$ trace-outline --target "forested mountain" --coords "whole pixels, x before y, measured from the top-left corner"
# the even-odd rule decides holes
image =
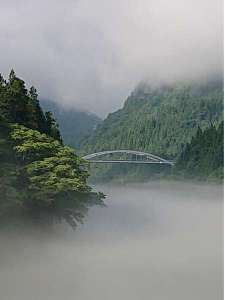
[[[81,141],[91,134],[97,125],[101,123],[101,119],[97,116],[93,114],[85,112],[78,111],[74,109],[66,109],[61,107],[57,104],[49,100],[41,100],[41,104],[44,110],[53,112],[59,126],[62,137],[65,144],[72,147],[79,148]]]
[[[203,131],[212,124],[217,127],[223,119],[223,80],[212,80],[204,83],[192,83],[186,84],[182,83],[166,86],[152,87],[144,83],[140,84],[131,94],[126,100],[123,108],[109,115],[83,145],[86,153],[101,150],[124,149],[130,149],[144,151],[170,159],[176,160],[185,148],[187,143],[191,142],[192,138],[196,135],[199,127]],[[117,167],[103,167],[104,171],[110,177],[113,171]],[[146,175],[146,167],[129,168],[129,175],[140,168]]]
[[[208,128],[203,131],[199,126],[196,135],[192,138],[191,142],[186,145],[179,157],[176,163],[175,169],[175,173],[179,174],[179,176],[188,177],[192,178],[193,177],[215,179],[213,178],[223,179],[224,149],[224,122],[222,121],[218,127],[214,126],[213,124]]]
[[[93,193],[87,183],[88,174],[84,166],[85,162],[75,154],[73,149],[64,146],[60,134],[57,123],[50,112],[44,113],[39,103],[37,93],[33,86],[29,91],[26,89],[24,81],[18,78],[12,70],[8,82],[0,75],[0,221],[6,220],[9,223],[10,218],[22,216],[23,217],[31,217],[40,220],[43,216],[47,216],[47,220],[64,219],[69,222],[74,227],[77,221],[81,221],[89,206],[93,204],[102,204],[102,195]]]

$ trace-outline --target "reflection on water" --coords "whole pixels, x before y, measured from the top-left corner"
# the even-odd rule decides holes
[[[24,233],[1,233],[0,242],[0,299],[5,300],[124,300],[196,300],[217,300],[222,299],[222,271],[223,263],[222,258],[223,248],[222,230],[223,220],[222,187],[213,186],[160,182],[143,185],[136,185],[121,187],[113,187],[105,186],[97,188],[108,195],[106,201],[107,207],[95,207],[91,209],[85,223],[78,228],[75,232],[66,226],[60,226],[52,232],[28,231]]]

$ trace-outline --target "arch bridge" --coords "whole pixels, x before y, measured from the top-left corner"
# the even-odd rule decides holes
[[[173,166],[174,162],[149,153],[131,150],[106,150],[108,151],[103,151],[90,154],[83,156],[83,159],[88,161],[91,163],[123,163],[144,164],[164,164]]]

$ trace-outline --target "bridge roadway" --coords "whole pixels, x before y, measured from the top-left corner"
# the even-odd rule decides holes
[[[167,164],[174,165],[174,163],[172,161],[164,162],[145,161],[137,160],[88,160],[90,164],[91,163],[125,163],[142,164]]]
[[[83,157],[83,159],[88,161],[91,163],[125,163],[146,164],[165,164],[174,165],[174,162],[149,153],[131,150],[126,150],[122,149],[124,150],[110,150],[98,152],[87,155]],[[106,155],[112,155],[116,153],[123,154],[128,154],[132,155],[132,159],[97,159],[95,158],[100,157]]]

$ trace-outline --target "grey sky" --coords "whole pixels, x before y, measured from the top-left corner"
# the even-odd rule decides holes
[[[0,43],[1,47],[0,64],[0,72],[7,75],[12,66],[18,75],[30,84],[35,85],[38,89],[41,97],[50,98],[66,106],[94,112],[103,115],[121,106],[124,100],[139,81],[143,79],[167,81],[171,80],[197,78],[222,73],[223,47],[223,0],[217,0],[85,0],[10,0],[6,1],[0,0]]]

